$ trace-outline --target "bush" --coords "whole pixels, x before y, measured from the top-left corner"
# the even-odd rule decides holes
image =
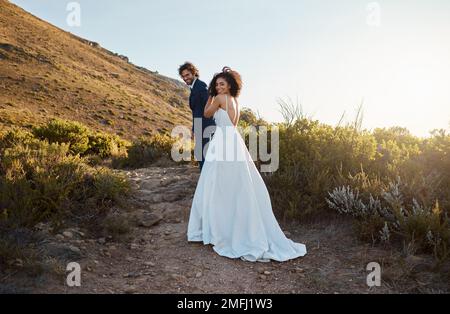
[[[47,140],[51,143],[57,143],[61,144],[64,143],[69,144],[70,153],[74,155],[78,154],[83,155],[89,148],[89,135],[90,133],[87,127],[77,122],[73,122],[57,119],[53,119],[45,125],[36,127],[33,128],[33,134],[38,138],[42,140]]]
[[[85,226],[98,226],[108,209],[117,204],[128,194],[130,187],[125,177],[117,174],[106,168],[93,168],[86,164],[86,159],[77,154],[73,156],[73,147],[81,147],[73,142],[67,143],[50,142],[36,138],[31,133],[21,129],[13,129],[0,134],[0,239],[0,265],[12,267],[16,264],[22,268],[29,260],[32,265],[34,249],[27,244],[18,242],[10,236],[15,234],[20,230],[27,230],[32,233],[33,227],[42,222],[50,222],[55,232],[68,223],[81,223]],[[101,144],[96,152],[100,156],[104,147],[109,146]],[[69,135],[70,139],[82,137]],[[98,136],[101,138],[107,141],[108,137]],[[120,142],[117,138],[110,142]],[[107,155],[111,150],[102,155]],[[120,145],[118,149],[124,149]]]
[[[80,156],[95,155],[104,158],[115,156],[121,156],[126,155],[126,149],[130,144],[126,141],[121,139],[117,136],[99,132],[95,132],[89,129],[81,123],[57,119],[53,119],[45,125],[33,128],[33,134],[41,140],[48,140],[50,143],[69,144],[69,152],[73,155],[79,154]]]
[[[86,154],[99,156],[101,158],[113,157],[126,156],[127,152],[127,148],[131,145],[126,141],[121,139],[117,136],[107,134],[103,133],[98,133],[89,135],[89,148],[86,152]]]
[[[336,210],[341,214],[352,215],[356,220],[356,230],[359,237],[364,240],[370,240],[374,242],[404,242],[413,244],[419,252],[433,253],[437,260],[441,261],[450,258],[449,246],[450,242],[450,222],[447,214],[440,209],[438,201],[432,207],[425,207],[415,199],[406,199],[402,192],[403,184],[399,181],[391,184],[378,195],[359,193],[359,191],[348,186],[336,188],[330,193],[327,202],[331,208]]]
[[[290,210],[281,213],[286,218],[299,218],[313,214],[322,212],[328,208],[325,202],[326,193],[337,184],[343,173],[356,173],[362,164],[368,164],[374,159],[376,151],[376,144],[374,139],[366,132],[359,133],[350,127],[341,127],[335,128],[304,118],[296,121],[291,125],[279,124],[280,144],[280,162],[278,171],[270,175],[266,180],[269,190],[277,208]]]
[[[359,113],[354,123],[333,127],[305,117],[301,109],[289,103],[282,103],[282,111],[285,121],[276,125],[280,133],[279,169],[275,172],[263,176],[271,196],[275,213],[286,219],[303,219],[307,217],[326,217],[329,207],[342,214],[351,215],[355,218],[356,232],[361,239],[374,242],[387,241],[412,243],[421,251],[432,253],[440,260],[448,257],[450,190],[450,134],[444,130],[434,130],[429,138],[419,138],[412,135],[406,129],[397,127],[376,129],[372,131],[362,130]],[[249,116],[249,121],[255,121],[254,117]]]
[[[137,168],[146,166],[162,158],[171,159],[171,150],[176,141],[177,140],[165,134],[157,134],[149,137],[141,137],[131,144],[128,150],[128,156],[125,158],[116,158],[113,164],[116,167],[122,167]]]
[[[19,144],[13,147],[3,150],[0,159],[1,163],[0,176],[0,208],[3,220],[16,226],[32,227],[42,221],[52,219],[60,220],[70,213],[75,213],[84,208],[86,202],[92,202],[99,207],[104,207],[118,201],[122,195],[127,192],[127,183],[125,179],[116,175],[105,169],[94,169],[85,164],[79,156],[73,156],[68,153],[70,147],[66,144],[49,144],[48,142],[36,140],[28,145]]]

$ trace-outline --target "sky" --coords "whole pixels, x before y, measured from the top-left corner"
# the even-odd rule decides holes
[[[201,78],[209,85],[213,75],[225,66],[230,66],[242,75],[244,86],[239,100],[240,104],[253,110],[266,120],[275,122],[282,121],[278,99],[290,99],[301,104],[305,114],[324,123],[336,125],[345,112],[345,121],[353,121],[359,104],[363,104],[363,128],[370,129],[394,126],[407,127],[414,135],[427,136],[431,130],[439,128],[450,130],[450,0],[393,0],[376,2],[357,0],[229,0],[225,1],[213,0],[78,0],[80,25],[73,25],[68,19],[77,9],[69,5],[73,1],[55,0],[11,0],[16,4],[35,15],[65,30],[100,44],[111,51],[128,56],[131,62],[170,77],[179,79],[177,70],[179,65],[187,61],[195,63],[200,70]]]

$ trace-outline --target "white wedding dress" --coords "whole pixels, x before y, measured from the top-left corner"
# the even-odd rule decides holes
[[[214,249],[219,255],[230,258],[239,258],[252,262],[285,261],[306,255],[306,247],[287,238],[281,229],[273,213],[269,194],[264,182],[256,167],[238,130],[231,121],[228,114],[228,95],[226,110],[219,108],[214,115],[216,126],[216,131],[210,142],[205,158],[205,162],[195,192],[191,209],[187,233],[188,241],[212,244]]]

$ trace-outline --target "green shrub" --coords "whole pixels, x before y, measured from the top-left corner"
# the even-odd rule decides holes
[[[448,216],[439,206],[438,202],[429,207],[424,206],[415,199],[407,199],[402,192],[404,185],[400,181],[390,184],[377,195],[361,193],[358,189],[354,189],[348,186],[336,188],[330,193],[327,201],[330,207],[342,214],[354,216],[357,234],[361,239],[376,242],[388,242],[392,241],[412,243],[419,252],[433,253],[437,260],[444,260],[450,257],[449,247],[450,243],[450,222]]]
[[[281,213],[286,218],[299,218],[303,216],[318,213],[328,208],[325,202],[326,193],[337,184],[343,173],[355,173],[360,169],[362,164],[368,164],[374,159],[376,151],[376,143],[372,136],[366,132],[359,133],[350,127],[341,127],[335,128],[305,118],[296,121],[291,125],[279,124],[280,146],[279,154],[280,158],[279,170],[267,177],[266,181],[272,197],[276,205],[275,208],[284,209],[290,208],[289,214]]]
[[[162,158],[171,159],[171,150],[176,141],[175,139],[165,134],[157,134],[149,137],[141,137],[132,143],[128,150],[128,156],[125,158],[119,158],[114,161],[113,165],[116,167],[124,167],[137,168],[146,166]]]
[[[42,221],[53,219],[59,221],[64,217],[84,209],[87,203],[96,205],[96,208],[102,208],[118,202],[128,191],[128,185],[126,179],[106,169],[94,169],[85,164],[81,157],[69,154],[69,144],[50,144],[46,141],[35,140],[27,145],[19,144],[1,151],[0,159],[1,163],[0,174],[0,207],[1,219],[9,225],[31,227]]]
[[[121,139],[117,136],[111,135],[104,133],[98,133],[89,135],[89,148],[85,154],[100,156],[101,158],[125,156],[127,153],[127,148],[131,145],[126,141]]]
[[[53,119],[44,125],[33,128],[33,132],[36,137],[42,140],[47,140],[51,143],[57,143],[61,144],[64,143],[69,144],[70,153],[75,155],[78,154],[83,155],[89,148],[89,135],[90,133],[87,127],[77,122],[68,121],[57,119]]]
[[[127,147],[131,144],[126,141],[121,139],[117,136],[101,132],[94,132],[82,124],[77,122],[63,120],[57,119],[53,119],[45,125],[33,128],[33,134],[41,140],[46,140],[52,143],[64,143],[69,145],[69,151],[73,156],[78,154],[81,156],[96,155],[103,159],[109,157],[126,155]]]

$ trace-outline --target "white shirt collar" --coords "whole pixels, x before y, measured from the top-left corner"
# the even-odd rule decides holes
[[[197,78],[195,78],[192,84],[193,85],[189,85],[190,89],[192,90],[194,86],[196,81],[197,81]]]

